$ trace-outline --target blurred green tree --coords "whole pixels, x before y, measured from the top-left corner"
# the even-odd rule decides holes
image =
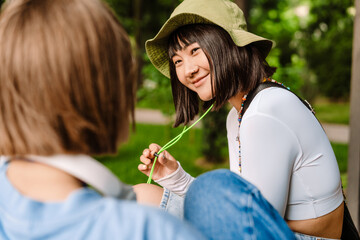
[[[265,37],[275,40],[276,46],[269,55],[268,60],[270,64],[279,67],[274,77],[278,80],[291,87],[291,89],[309,100],[313,100],[319,93],[331,99],[344,100],[348,100],[349,92],[353,22],[355,11],[352,0],[324,0],[316,1],[302,0],[298,1],[292,0],[256,0],[251,1],[249,19],[251,30]]]
[[[305,57],[310,69],[314,72],[317,77],[317,82],[320,92],[327,97],[333,100],[348,100],[350,88],[352,39],[353,33],[353,22],[355,13],[354,0],[322,0],[320,1],[311,1],[310,16],[308,24],[302,28],[303,36],[303,48],[305,52]]]
[[[138,72],[139,76],[138,81],[138,88],[142,87],[142,81],[149,76],[144,75],[142,68],[151,62],[144,62],[145,44],[145,40],[152,38],[166,20],[175,7],[181,0],[158,0],[154,1],[132,0],[133,1],[125,0],[105,0],[116,13],[121,23],[132,38],[138,65]]]
[[[268,63],[272,66],[277,67],[277,70],[273,78],[283,83],[296,93],[306,98],[311,98],[311,95],[302,88],[305,84],[306,65],[300,48],[298,32],[301,24],[301,19],[296,13],[296,9],[302,1],[284,0],[286,1],[274,0],[255,0],[250,3],[249,25],[248,29],[255,33],[272,40],[275,42],[275,46],[270,53],[267,59]]]

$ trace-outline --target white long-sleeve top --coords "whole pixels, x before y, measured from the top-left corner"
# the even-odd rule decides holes
[[[285,89],[270,87],[257,94],[244,115],[239,130],[238,123],[238,114],[235,108],[231,109],[227,118],[227,131],[230,165],[230,170],[239,174],[258,188],[266,199],[270,202],[286,220],[302,220],[320,217],[336,209],[343,201],[341,186],[340,174],[334,153],[327,137],[321,126],[314,116],[295,95]],[[240,135],[241,149],[242,173],[239,172],[239,144],[235,138]],[[187,189],[188,187],[181,187],[172,182],[170,190]],[[171,178],[167,178],[164,185],[169,185]],[[190,180],[184,182],[191,184]],[[164,184],[160,179],[160,185]]]

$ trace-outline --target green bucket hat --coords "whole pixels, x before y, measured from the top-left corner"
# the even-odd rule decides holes
[[[145,45],[146,51],[153,65],[164,75],[170,79],[167,48],[167,43],[169,35],[178,28],[185,25],[198,23],[213,24],[218,25],[228,32],[235,44],[241,47],[257,41],[257,47],[266,58],[272,47],[273,42],[269,40],[251,33],[247,31],[245,18],[241,9],[234,3],[229,0],[184,0],[173,12],[168,20],[167,20],[158,33],[154,38],[146,41]]]

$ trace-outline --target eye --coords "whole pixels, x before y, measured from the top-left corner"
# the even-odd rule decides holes
[[[173,62],[174,65],[176,66],[181,63],[181,60],[177,59],[174,59]]]
[[[193,54],[197,52],[200,48],[201,47],[196,47],[192,49],[191,52]]]

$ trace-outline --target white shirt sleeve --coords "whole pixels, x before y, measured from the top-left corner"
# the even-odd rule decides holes
[[[243,116],[240,128],[237,119],[237,111],[233,108],[230,112],[227,119],[227,131],[229,146],[230,169],[239,174],[259,189],[262,194],[285,219],[294,220],[299,220],[315,218],[322,216],[336,209],[343,200],[341,189],[340,174],[334,153],[323,129],[312,113],[300,102],[296,96],[287,90],[276,88],[269,88],[258,93]],[[242,170],[240,174],[238,166],[239,162],[239,144],[235,139],[239,133],[241,144],[241,158]]]
[[[293,165],[301,150],[296,137],[290,129],[280,121],[269,116],[259,115],[250,116],[242,122],[240,133],[242,164],[242,176],[247,180],[259,188],[264,197],[273,205],[282,216],[284,216],[287,204]]]
[[[182,197],[185,196],[188,189],[192,182],[193,182],[194,178],[186,172],[184,170],[181,166],[179,162],[178,163],[178,169],[174,172],[173,173],[155,181],[157,183],[163,187],[168,189],[174,193]]]

